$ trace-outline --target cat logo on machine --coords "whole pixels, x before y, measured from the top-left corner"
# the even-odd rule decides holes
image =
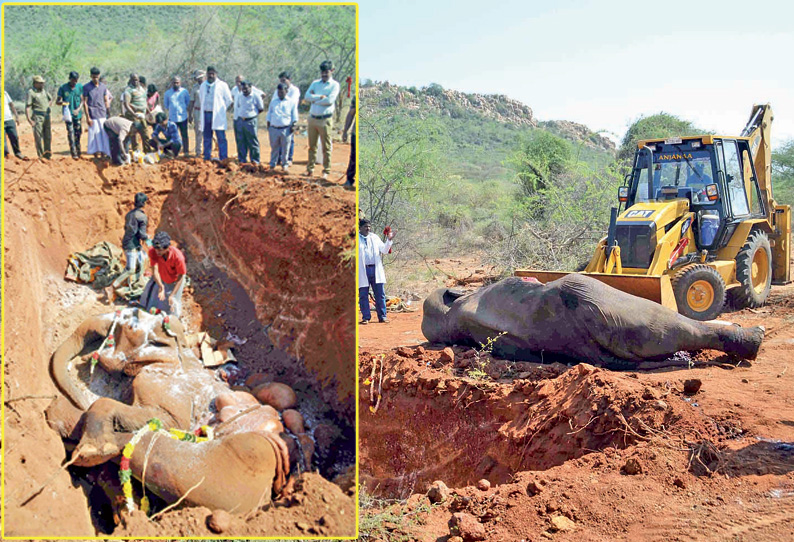
[[[655,212],[652,210],[633,210],[635,211],[630,211],[626,214],[625,218],[648,218]]]

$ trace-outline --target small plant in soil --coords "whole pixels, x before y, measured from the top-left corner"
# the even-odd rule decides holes
[[[499,338],[508,332],[502,331],[496,336],[487,338],[485,343],[480,343],[480,349],[475,349],[475,355],[470,368],[466,371],[467,376],[477,380],[485,380],[489,377],[486,369],[491,361],[491,357],[495,343]]]
[[[431,510],[432,506],[425,499],[412,510],[409,510],[404,500],[381,499],[367,492],[366,488],[360,487],[359,496],[360,512],[360,535],[359,540],[384,540],[406,542],[416,539],[409,534],[414,528],[424,524],[423,515]]]

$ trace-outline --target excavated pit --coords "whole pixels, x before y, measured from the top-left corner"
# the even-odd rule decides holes
[[[679,399],[675,390],[644,385],[628,375],[581,364],[573,366],[492,360],[489,369],[499,376],[474,378],[465,375],[474,351],[455,347],[454,362],[437,350],[402,348],[386,354],[360,353],[360,380],[382,390],[382,398],[375,413],[371,407],[377,404],[377,392],[370,392],[370,385],[360,386],[360,468],[362,481],[374,495],[403,499],[414,493],[424,493],[431,482],[439,480],[454,488],[470,486],[485,478],[492,484],[508,484],[518,472],[546,470],[593,452],[627,448],[652,435],[653,431],[672,431],[684,434],[697,426],[702,436],[711,430],[693,416],[691,407]]]
[[[308,496],[324,494],[348,517],[331,518],[335,532],[317,527],[324,535],[352,532],[354,504],[350,492],[326,490],[330,480],[349,471],[355,462],[355,318],[352,302],[356,286],[352,262],[345,255],[354,243],[355,194],[326,183],[320,184],[272,175],[260,168],[238,169],[235,164],[220,166],[193,160],[148,167],[112,168],[101,162],[57,160],[49,163],[15,161],[6,165],[5,271],[6,275],[5,400],[6,534],[28,536],[161,535],[196,535],[190,510],[175,510],[151,533],[152,525],[118,528],[109,499],[117,482],[117,465],[88,469],[71,468],[55,477],[39,495],[22,504],[67,458],[68,446],[47,426],[42,413],[58,390],[48,376],[49,356],[86,317],[111,310],[91,288],[62,280],[68,255],[104,240],[119,244],[125,215],[136,191],[148,194],[149,234],[164,228],[185,253],[191,285],[186,289],[183,320],[189,332],[206,331],[219,340],[230,334],[246,341],[235,349],[239,370],[230,383],[240,385],[248,374],[261,373],[293,387],[310,431],[323,423],[337,428],[331,441],[318,446],[310,468],[322,476],[309,475],[302,486],[308,503],[291,511],[295,518],[311,525],[320,519]],[[280,527],[265,515],[237,527],[240,534],[261,535],[261,530],[286,535],[296,522]]]

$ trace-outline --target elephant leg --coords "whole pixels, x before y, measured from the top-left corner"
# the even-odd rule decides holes
[[[77,441],[79,440],[82,433],[82,417],[84,412],[76,407],[69,401],[60,395],[49,405],[45,412],[45,417],[49,426],[59,434],[62,438]]]
[[[163,411],[155,407],[146,407],[132,406],[107,398],[100,398],[92,404],[83,417],[83,433],[79,443],[74,453],[76,465],[85,467],[98,465],[118,455],[137,429],[145,425],[147,421],[154,417],[162,417]]]
[[[151,491],[168,501],[175,501],[191,490],[185,500],[195,505],[241,513],[247,512],[271,501],[273,492],[278,493],[288,473],[288,465],[285,460],[286,447],[278,436],[259,432],[229,434],[208,442],[194,443],[176,440],[159,434],[147,434],[135,448],[130,463],[133,474],[140,480],[146,467],[145,486]],[[153,438],[157,438],[146,461],[146,453]]]

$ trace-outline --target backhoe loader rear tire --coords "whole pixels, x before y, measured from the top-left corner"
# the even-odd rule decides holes
[[[692,264],[681,269],[672,277],[672,285],[679,313],[690,318],[701,321],[713,320],[722,312],[725,301],[726,291],[725,283],[722,277],[714,268],[701,264]]]
[[[771,288],[772,270],[772,254],[768,237],[763,231],[755,230],[750,233],[745,244],[736,256],[736,277],[741,285],[730,290],[731,304],[738,309],[759,307],[766,302]]]

